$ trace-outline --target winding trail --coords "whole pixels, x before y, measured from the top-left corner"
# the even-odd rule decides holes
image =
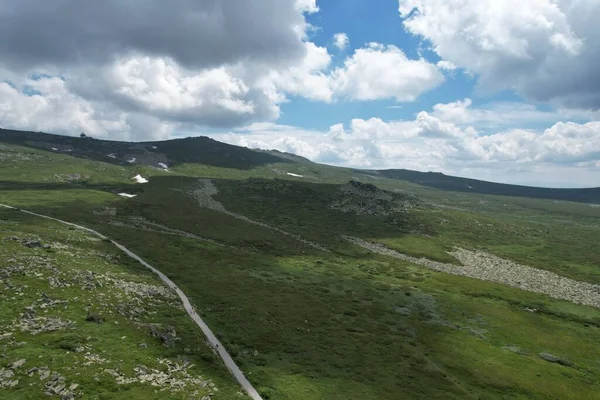
[[[153,272],[169,287],[177,293],[181,300],[187,313],[200,328],[208,340],[210,344],[217,352],[227,368],[246,393],[254,400],[263,400],[257,391],[247,379],[221,343],[207,325],[195,311],[188,298],[169,278],[160,271],[149,264],[137,255],[122,245],[112,240],[98,232],[92,229],[52,217],[36,213],[18,208],[3,204],[0,204],[1,207],[19,211],[24,213],[51,220],[85,231],[98,237],[105,240],[109,240],[112,244]]]

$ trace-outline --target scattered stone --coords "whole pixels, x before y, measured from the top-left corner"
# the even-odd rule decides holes
[[[14,387],[19,384],[19,380],[17,379],[13,380],[14,374],[13,370],[2,368],[0,370],[0,388],[10,388]]]
[[[565,300],[575,303],[600,308],[600,285],[577,281],[558,275],[552,272],[518,264],[487,253],[457,248],[449,253],[463,264],[458,265],[434,261],[426,258],[419,258],[400,253],[377,243],[367,241],[354,237],[342,236],[345,240],[375,253],[389,256],[423,266],[430,269],[460,276],[464,276],[505,285],[536,293],[544,294],[557,299]],[[535,312],[534,308],[529,310],[529,312]]]
[[[51,332],[73,328],[75,323],[72,321],[64,320],[59,317],[36,317],[30,313],[28,314],[24,313],[21,320],[14,326],[24,332],[29,332],[34,335],[44,332]]]

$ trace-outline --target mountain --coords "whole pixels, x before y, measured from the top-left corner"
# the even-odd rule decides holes
[[[595,399],[600,391],[600,352],[596,346],[600,323],[600,273],[596,248],[600,232],[600,213],[596,189],[549,189],[520,187],[410,171],[368,171],[320,165],[287,153],[246,149],[203,138],[135,143],[2,130],[0,134],[0,205],[0,225],[0,355],[0,398],[228,399],[455,399],[552,398]],[[55,219],[96,230],[99,235]]]
[[[423,186],[439,189],[462,192],[507,196],[537,198],[590,203],[596,203],[600,202],[600,187],[592,188],[574,189],[544,188],[488,182],[479,180],[450,176],[441,173],[429,172],[421,172],[402,169],[389,169],[391,170],[368,171],[367,173],[378,176],[407,181]]]
[[[121,165],[131,164],[132,159],[136,164],[159,167],[163,165],[174,166],[194,163],[216,167],[246,170],[270,164],[282,163],[307,165],[314,164],[307,159],[295,155],[274,150],[270,151],[256,150],[222,143],[207,137],[199,137],[169,140],[156,142],[133,142],[129,143],[96,139],[89,137],[70,137],[40,133],[15,131],[0,129],[0,141],[39,149],[66,152],[73,156]],[[353,170],[356,173],[375,178],[382,177],[409,182],[426,187],[445,190],[491,195],[522,197],[591,203],[600,203],[600,187],[579,189],[542,188],[489,182],[472,179],[450,176],[441,173],[412,171],[403,169],[391,169],[389,170]]]

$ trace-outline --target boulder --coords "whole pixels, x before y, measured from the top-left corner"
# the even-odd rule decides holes
[[[42,248],[42,246],[41,242],[37,240],[25,239],[23,243],[24,246],[31,248]]]
[[[565,359],[560,358],[549,353],[548,353],[542,352],[544,353],[539,353],[539,357],[546,361],[570,367],[573,367],[574,365],[575,364],[570,361]]]

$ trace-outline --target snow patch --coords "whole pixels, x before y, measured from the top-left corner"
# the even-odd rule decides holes
[[[108,157],[113,158],[117,159],[116,158],[116,155],[114,154],[108,154]]]
[[[141,176],[142,175],[137,175],[132,179],[136,180],[137,183],[148,183],[149,181]]]
[[[127,160],[128,163],[134,163],[136,160],[135,156],[134,158],[130,159],[132,160]]]
[[[137,195],[125,193],[118,193],[118,195],[124,197],[129,198],[133,198],[137,196]]]
[[[152,146],[152,149],[157,149],[157,146]]]
[[[58,151],[58,149],[53,147],[52,148],[53,151]]]
[[[164,163],[158,163],[159,166],[166,170],[168,170],[168,166]]]
[[[303,178],[304,176],[302,175],[291,173],[288,172],[287,175],[295,177]]]

